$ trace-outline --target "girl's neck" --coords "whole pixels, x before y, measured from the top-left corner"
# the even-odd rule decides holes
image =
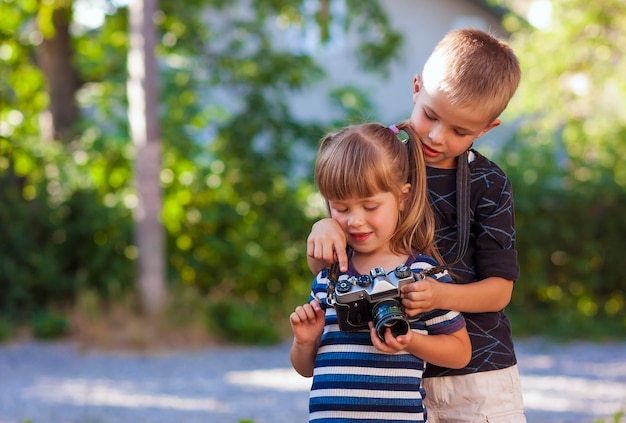
[[[409,256],[400,254],[395,254],[391,252],[370,254],[353,251],[351,257],[352,268],[360,274],[369,274],[370,269],[377,267],[383,267],[385,271],[389,271],[395,269],[398,265],[405,264]]]

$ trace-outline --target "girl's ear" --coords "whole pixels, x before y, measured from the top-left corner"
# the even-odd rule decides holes
[[[400,193],[399,202],[399,209],[400,211],[404,211],[405,205],[410,193],[411,185],[410,183],[406,183],[402,188]]]

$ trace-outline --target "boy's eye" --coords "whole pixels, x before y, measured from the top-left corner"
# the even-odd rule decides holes
[[[428,113],[429,112],[424,111],[424,114],[427,119],[433,121],[431,120],[435,120],[435,118]]]

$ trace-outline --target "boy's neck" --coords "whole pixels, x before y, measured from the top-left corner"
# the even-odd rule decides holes
[[[426,164],[427,167],[429,167],[437,169],[456,169],[458,166],[458,162],[459,156],[455,157],[453,162],[448,166],[439,166],[430,164]]]

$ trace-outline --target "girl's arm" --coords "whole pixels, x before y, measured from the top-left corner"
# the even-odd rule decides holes
[[[469,363],[472,353],[472,348],[468,333],[465,327],[460,329],[455,332],[448,334],[427,335],[415,332],[411,330],[405,335],[401,335],[394,339],[389,328],[385,334],[385,343],[380,340],[372,323],[370,323],[372,343],[378,350],[389,353],[395,353],[404,350],[425,361],[441,367],[452,368],[463,368]]]
[[[294,335],[294,340],[290,352],[290,358],[293,368],[301,375],[305,377],[309,377],[313,376],[314,364],[318,349],[321,342],[321,337],[325,324],[325,311],[321,308],[320,303],[316,300],[312,300],[311,302],[302,306],[298,306],[290,316],[290,322]]]
[[[466,327],[450,334],[427,335],[415,333],[412,340],[405,350],[427,362],[439,366],[449,368],[463,368],[470,362],[472,351],[471,343]]]
[[[295,337],[290,352],[290,358],[293,368],[303,377],[313,377],[314,364],[317,353],[317,350],[319,346],[319,342],[307,344],[300,343]]]

